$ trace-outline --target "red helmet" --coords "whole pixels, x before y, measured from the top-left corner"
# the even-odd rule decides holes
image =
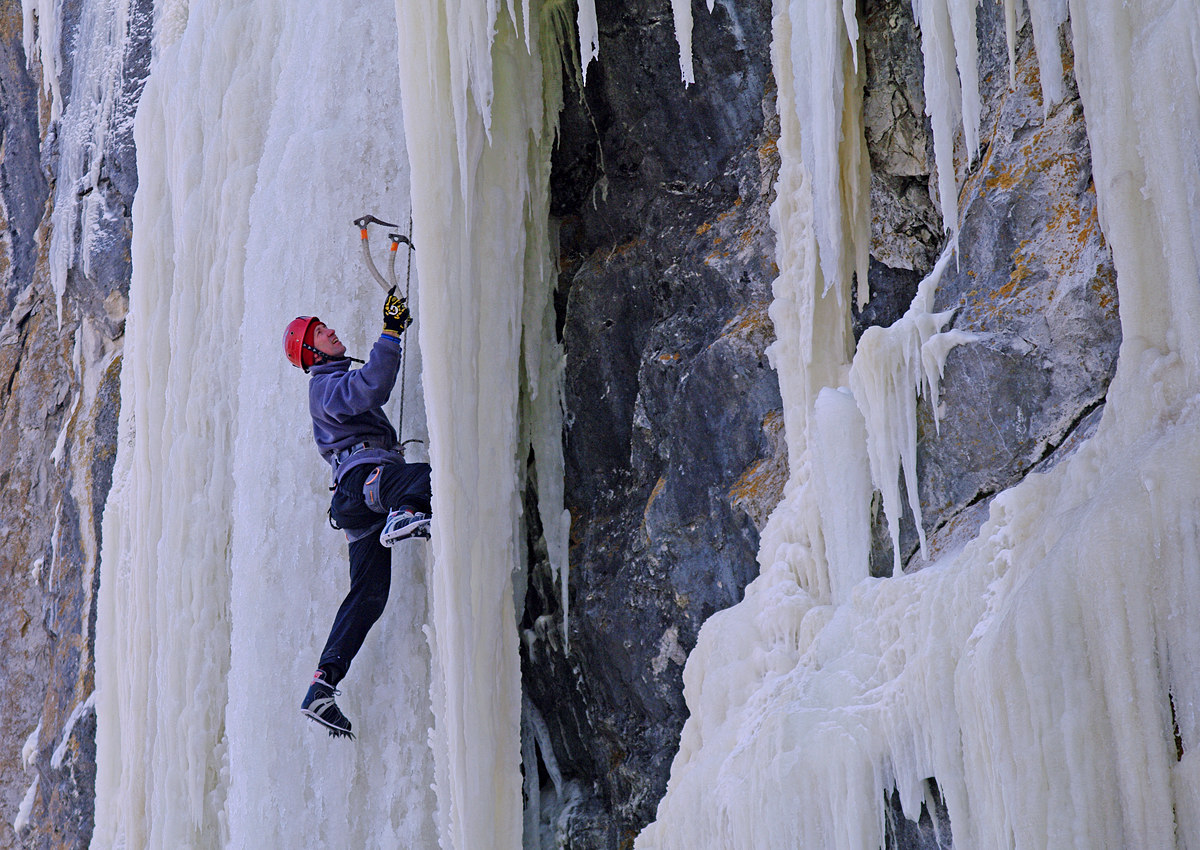
[[[290,322],[287,327],[283,339],[283,344],[286,357],[291,363],[307,372],[309,368],[314,364],[316,356],[320,353],[312,345],[317,324],[323,324],[317,316],[300,316]]]

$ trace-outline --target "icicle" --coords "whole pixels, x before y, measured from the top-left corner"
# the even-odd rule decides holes
[[[961,91],[954,67],[954,39],[945,0],[913,0],[914,13],[921,32],[921,41],[924,60],[924,92],[926,104],[925,113],[930,117],[934,139],[935,162],[939,198],[945,230],[950,233],[956,247],[958,227],[957,188],[953,151],[955,127],[960,123]]]
[[[1064,71],[1059,43],[1059,29],[1066,22],[1068,13],[1066,0],[1005,0],[1005,21],[1009,60],[1010,86],[1015,86],[1016,54],[1016,43],[1019,26],[1019,13],[1022,6],[1027,5],[1032,26],[1035,49],[1038,61],[1044,113],[1048,115],[1053,107],[1065,97]]]
[[[941,333],[954,311],[932,313],[933,296],[953,253],[947,250],[921,285],[906,314],[887,328],[871,327],[862,334],[850,373],[850,386],[865,419],[872,480],[881,493],[893,544],[895,574],[901,571],[899,540],[900,507],[899,476],[902,469],[909,503],[914,517],[923,556],[928,557],[916,476],[916,396],[922,392],[930,401],[935,422],[939,421],[938,387],[945,358],[952,347],[976,338],[963,332]]]
[[[1059,29],[1067,20],[1067,0],[1029,0],[1029,9],[1042,89],[1044,113],[1048,115],[1053,107],[1062,101],[1065,96],[1064,71],[1059,43]]]
[[[413,176],[415,259],[422,283],[422,310],[418,317],[433,470],[434,564],[431,579],[431,639],[435,724],[432,735],[442,847],[516,847],[522,831],[520,771],[520,676],[512,577],[525,566],[520,561],[521,470],[528,454],[527,430],[518,413],[535,395],[543,410],[553,411],[558,402],[556,354],[544,346],[545,305],[553,275],[547,225],[551,124],[546,121],[543,72],[545,40],[559,30],[538,23],[538,50],[529,52],[503,16],[494,21],[494,37],[465,62],[478,74],[489,68],[487,81],[454,70],[465,61],[456,35],[467,17],[454,11],[444,29],[438,3],[409,0],[397,4],[406,135]],[[429,68],[448,68],[449,84],[435,87],[426,83]],[[556,465],[549,449],[536,460],[551,473]],[[551,519],[558,517],[548,490],[539,490]],[[560,519],[547,526],[548,543],[561,526]]]
[[[979,0],[947,0],[954,45],[961,97],[961,111],[966,149],[969,159],[973,162],[978,156],[980,147],[979,134],[981,115],[978,69],[978,49],[976,35],[976,11]]]
[[[61,4],[53,0],[22,0],[23,44],[26,60],[31,70],[35,56],[42,66],[42,90],[49,102],[51,125],[59,120],[63,107],[61,91],[62,45],[58,24],[62,17]]]
[[[693,60],[692,36],[693,32],[693,20],[690,0],[671,0],[673,20],[679,51],[679,57],[682,80],[686,86],[695,83]],[[707,0],[708,12],[712,12],[715,5],[715,0]]]
[[[686,86],[695,82],[693,65],[692,48],[692,33],[693,23],[691,9],[691,0],[671,0],[674,26],[679,49],[679,58],[682,80]]]
[[[599,53],[598,24],[594,0],[579,0],[578,5],[577,26],[579,39],[580,61],[583,82],[586,83],[587,70],[593,60],[597,59]]]
[[[867,254],[869,246],[869,170],[861,112],[862,79],[855,62],[856,51],[843,12],[828,3],[815,0],[792,0],[787,13],[792,20],[789,76],[795,81],[794,100],[804,160],[813,179],[815,227],[826,294],[832,287],[840,302],[847,305],[851,274],[858,272],[860,304],[867,299]]]
[[[1008,54],[1009,76],[1009,88],[1016,88],[1016,48],[1017,34],[1020,27],[1019,20],[1019,14],[1023,6],[1024,0],[1004,0],[1004,13],[1006,40]]]

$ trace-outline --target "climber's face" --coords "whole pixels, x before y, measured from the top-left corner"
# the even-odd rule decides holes
[[[332,358],[340,358],[344,356],[347,350],[345,345],[339,340],[335,331],[322,323],[316,326],[313,338],[313,347]]]

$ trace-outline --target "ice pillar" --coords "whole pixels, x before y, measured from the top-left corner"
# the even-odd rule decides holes
[[[522,394],[558,404],[553,362],[547,372],[540,360],[541,341],[528,335],[545,332],[546,297],[553,280],[547,234],[549,146],[552,128],[546,119],[542,48],[554,48],[550,102],[557,103],[557,45],[544,31],[541,4],[506,4],[500,10],[470,3],[397,2],[406,135],[412,165],[414,237],[423,298],[419,320],[434,491],[433,566],[430,642],[433,652],[433,747],[442,847],[518,847],[521,842],[520,714],[521,696],[513,578],[520,565],[521,483],[527,451],[520,415]]]

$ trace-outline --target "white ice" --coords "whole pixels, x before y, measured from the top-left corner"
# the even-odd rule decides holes
[[[549,3],[532,22],[499,13],[490,44],[466,58],[453,33],[476,28],[477,6],[404,1],[398,5],[406,136],[413,168],[414,230],[424,306],[420,331],[434,488],[434,527],[430,643],[433,655],[433,744],[439,827],[443,847],[519,846],[522,835],[520,760],[521,689],[514,598],[523,601],[521,495],[529,444],[535,448],[543,514],[552,556],[565,557],[566,524],[560,493],[541,476],[561,482],[561,353],[554,349],[551,292],[555,275],[548,230],[549,151],[553,136],[561,87],[560,27],[542,17],[562,12]],[[454,82],[456,65],[469,66],[487,85],[488,96]],[[428,86],[429,68],[438,80],[448,67],[451,86]]]
[[[282,326],[296,314],[319,314],[362,357],[380,333],[382,296],[363,266],[353,218],[370,211],[408,226],[409,181],[402,123],[393,3],[371,2],[350,7],[269,2],[246,3],[159,4],[152,71],[136,120],[140,187],[134,206],[133,281],[124,355],[118,458],[106,516],[97,641],[98,772],[94,847],[432,846],[437,841],[429,748],[429,655],[423,634],[429,559],[421,543],[393,553],[394,582],[387,609],[344,682],[341,703],[360,733],[357,744],[331,740],[298,712],[299,705],[347,582],[346,541],[326,524],[329,470],[312,445],[305,377],[282,358]],[[416,330],[408,334],[404,436],[426,439]],[[396,419],[401,403],[396,392],[388,411]],[[414,291],[418,328],[423,309]]]
[[[581,79],[585,82],[588,68],[592,62],[599,57],[599,39],[597,15],[594,4],[594,0],[579,0],[576,21],[578,36],[581,71]]]
[[[140,185],[134,208],[134,274],[124,359],[118,459],[107,513],[97,661],[98,755],[96,846],[518,846],[522,839],[520,772],[520,681],[515,596],[524,599],[522,493],[531,447],[551,563],[565,592],[568,517],[562,507],[562,353],[554,341],[554,263],[548,217],[549,152],[559,103],[566,4],[371,3],[353,10],[262,1],[251,6],[211,1],[157,7],[153,64],[136,123]],[[379,333],[381,296],[362,265],[352,219],[368,211],[413,227],[416,322],[408,337],[402,437],[423,439],[409,455],[434,467],[434,540],[396,549],[391,601],[344,682],[340,703],[355,723],[358,743],[327,740],[297,710],[346,583],[345,542],[325,525],[328,471],[311,444],[305,378],[282,359],[279,343],[284,323],[296,314],[317,314],[364,354]]]

